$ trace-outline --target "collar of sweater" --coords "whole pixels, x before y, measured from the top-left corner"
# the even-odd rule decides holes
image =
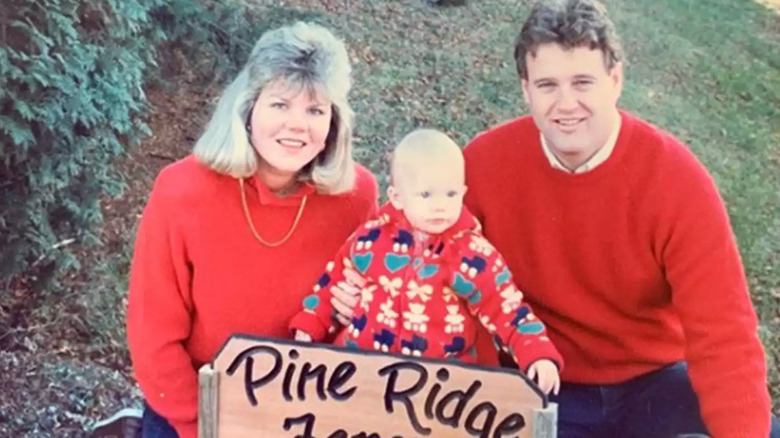
[[[273,191],[256,175],[246,179],[247,197],[257,199],[261,205],[295,206],[300,205],[303,197],[310,195],[316,192],[315,186],[310,182],[300,182],[294,192],[284,195],[280,195]]]

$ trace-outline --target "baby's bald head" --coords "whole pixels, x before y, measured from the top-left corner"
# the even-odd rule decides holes
[[[463,181],[465,170],[463,155],[457,144],[445,134],[437,130],[431,129],[417,129],[404,137],[394,150],[391,165],[391,172],[392,184],[398,186],[412,181],[419,178],[428,170],[435,168],[458,175]]]
[[[397,209],[402,210],[406,218],[414,229],[432,234],[441,233],[456,223],[462,211],[463,197],[466,191],[465,182],[464,159],[460,148],[447,136],[442,132],[430,129],[418,129],[407,135],[394,150],[391,168],[392,183],[388,190],[388,195],[391,202]]]

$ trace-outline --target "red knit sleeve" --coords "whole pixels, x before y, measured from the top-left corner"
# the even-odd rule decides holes
[[[332,287],[345,280],[344,269],[352,264],[349,260],[350,251],[355,240],[355,233],[338,251],[333,261],[328,263],[326,270],[315,285],[313,293],[305,297],[302,301],[303,309],[292,318],[289,325],[290,330],[293,335],[297,329],[311,336],[313,342],[322,342],[329,334],[334,333],[339,327],[337,320],[333,317],[334,308],[331,302],[332,296]]]
[[[509,270],[503,258],[487,240],[475,233],[470,233],[458,239],[458,269],[453,273],[452,289],[467,302],[471,312],[494,337],[504,351],[510,353],[522,371],[526,372],[529,366],[540,359],[548,359],[556,363],[560,371],[564,365],[560,354],[547,336],[545,325],[535,316],[528,304],[523,302],[523,293],[516,288]]]
[[[702,414],[711,435],[721,438],[769,436],[770,401],[766,384],[766,368],[763,347],[757,335],[757,318],[749,297],[745,276],[724,204],[711,177],[687,149],[680,145],[671,149],[669,160],[665,167],[668,176],[659,196],[662,213],[655,242],[672,291],[672,300],[683,327],[686,343],[686,357],[693,386],[699,397]]]
[[[153,409],[168,420],[183,438],[197,438],[197,392],[198,388],[197,375],[190,358],[182,343],[190,335],[192,302],[190,292],[191,274],[186,248],[172,212],[176,210],[170,205],[171,199],[165,195],[165,179],[161,176],[157,181],[141,218],[130,272],[127,320],[127,337],[135,376],[146,399]]]

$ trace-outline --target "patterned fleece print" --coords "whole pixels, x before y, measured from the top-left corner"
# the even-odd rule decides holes
[[[335,345],[434,358],[451,358],[470,363],[476,362],[475,340],[477,324],[482,324],[491,332],[498,347],[512,355],[523,371],[537,359],[551,359],[562,369],[562,359],[546,335],[545,327],[523,300],[523,294],[515,285],[503,259],[491,244],[480,235],[478,223],[465,208],[456,224],[440,235],[428,235],[414,232],[401,212],[388,204],[381,209],[378,217],[360,227],[342,247],[314,287],[314,292],[303,300],[303,310],[291,320],[290,330],[301,330],[311,335],[315,342],[320,342],[340,328],[333,314],[331,287],[345,280],[344,270],[353,268],[368,281],[362,291],[350,325],[336,337]]]

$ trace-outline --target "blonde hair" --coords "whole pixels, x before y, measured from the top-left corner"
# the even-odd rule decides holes
[[[464,173],[465,165],[461,149],[451,138],[442,132],[434,129],[423,128],[415,130],[405,136],[393,150],[391,162],[391,184],[397,184],[398,180],[408,177],[411,170],[417,170],[422,164],[429,165],[444,165],[453,166],[453,171]]]
[[[323,151],[300,171],[299,180],[313,182],[319,192],[333,194],[346,192],[353,188],[355,175],[351,141],[353,113],[347,99],[351,83],[351,70],[345,45],[325,28],[314,24],[300,22],[264,33],[254,47],[246,64],[236,78],[223,92],[204,132],[197,141],[193,152],[197,159],[217,172],[239,178],[250,177],[258,171],[258,156],[252,145],[246,128],[254,103],[264,87],[281,79],[291,86],[320,90],[332,100],[332,114],[330,128]]]

